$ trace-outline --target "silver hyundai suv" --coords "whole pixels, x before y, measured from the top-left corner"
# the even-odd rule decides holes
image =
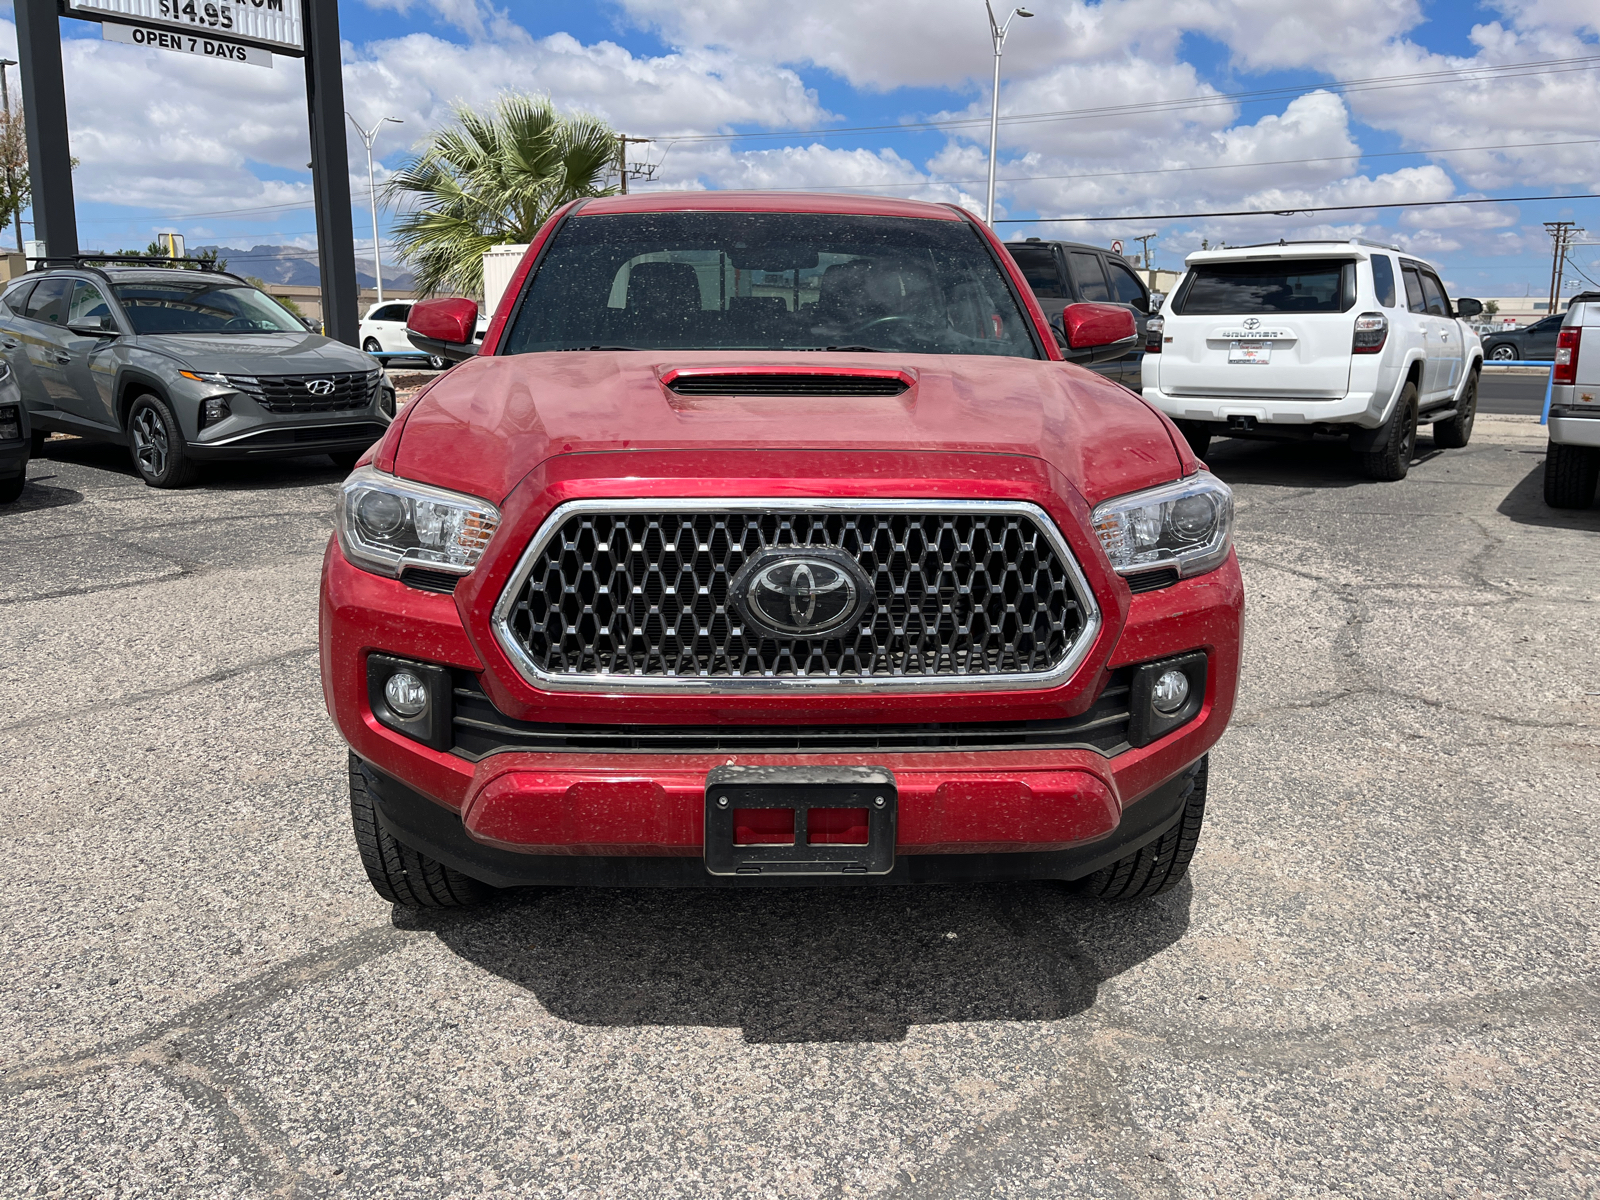
[[[38,442],[54,430],[127,445],[140,476],[152,487],[177,488],[192,481],[201,462],[326,454],[345,470],[383,433],[394,414],[394,391],[373,358],[352,347],[309,332],[290,313],[245,280],[225,272],[134,265],[98,266],[77,262],[24,274],[0,295],[0,353],[16,377]]]

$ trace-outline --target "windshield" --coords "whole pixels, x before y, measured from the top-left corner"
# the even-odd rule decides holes
[[[916,353],[1041,356],[1005,276],[977,232],[964,221],[843,215],[732,213],[660,213],[577,216],[563,225],[546,253],[508,332],[501,353],[597,349],[786,350],[864,349]]]
[[[191,283],[184,281],[167,281],[114,284],[113,288],[136,334],[211,333],[307,332],[292,315],[260,291],[252,287],[203,278]]]
[[[1194,268],[1188,282],[1174,301],[1174,313],[1189,315],[1227,315],[1281,313],[1334,313],[1347,311],[1356,301],[1355,263],[1351,261],[1302,259],[1294,260],[1271,259],[1199,265]]]

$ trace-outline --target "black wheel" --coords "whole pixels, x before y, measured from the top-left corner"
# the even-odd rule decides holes
[[[1202,759],[1191,777],[1180,818],[1166,833],[1120,860],[1069,885],[1076,893],[1104,900],[1133,900],[1157,895],[1177,885],[1186,874],[1198,841],[1203,823],[1207,788],[1209,755]]]
[[[1408,383],[1402,393],[1388,422],[1383,428],[1378,448],[1360,455],[1363,470],[1371,479],[1390,482],[1399,481],[1406,477],[1415,448],[1418,418],[1418,400],[1415,385]]]
[[[148,486],[165,489],[180,488],[192,483],[198,472],[198,466],[187,458],[185,444],[179,424],[169,405],[154,394],[143,394],[135,400],[129,412],[128,423],[133,464]]]
[[[1457,415],[1452,419],[1434,422],[1432,429],[1434,444],[1441,449],[1456,449],[1466,447],[1470,439],[1478,402],[1479,376],[1475,371],[1466,383],[1457,406]]]
[[[362,347],[363,351],[370,353],[378,353],[382,351],[382,347],[378,340],[374,338],[368,338],[363,342]]]
[[[43,457],[46,444],[50,436],[49,430],[36,429],[31,431],[31,457],[36,458]]]
[[[1174,423],[1183,435],[1195,456],[1203,459],[1209,448],[1212,435],[1208,427],[1202,422],[1181,420]]]
[[[433,355],[429,355],[427,361],[430,368],[438,371],[442,371],[448,368],[450,364],[448,360],[441,356]]]
[[[12,478],[0,479],[0,504],[8,504],[16,501],[20,496],[26,484],[26,470]]]
[[[357,758],[352,752],[349,757],[349,781],[352,823],[357,847],[367,875],[375,891],[386,901],[410,907],[432,908],[464,906],[481,901],[494,889],[405,846],[382,829]]]
[[[1593,503],[1600,478],[1600,447],[1561,445],[1550,442],[1547,447],[1544,483],[1545,502],[1551,507],[1569,509],[1587,508]]]
[[[1491,347],[1488,352],[1488,358],[1495,361],[1512,361],[1518,359],[1518,350],[1513,344],[1500,343]]]
[[[335,466],[346,473],[351,472],[364,451],[342,451],[328,454],[328,456]]]

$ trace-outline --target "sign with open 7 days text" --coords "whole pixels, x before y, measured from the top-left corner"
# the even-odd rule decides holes
[[[181,48],[188,53],[188,39],[210,39],[302,57],[305,51],[300,0],[65,0],[66,16],[158,29],[187,35]],[[106,33],[108,40],[127,41],[125,36]],[[206,52],[197,45],[194,53]]]
[[[267,51],[229,39],[201,34],[191,34],[180,31],[128,25],[107,21],[102,23],[103,40],[145,47],[157,53],[186,53],[234,62],[240,62],[272,68],[274,55]]]

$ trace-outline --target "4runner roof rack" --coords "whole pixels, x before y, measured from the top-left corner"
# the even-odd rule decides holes
[[[1387,250],[1397,253],[1405,253],[1400,247],[1358,237],[1347,239],[1333,239],[1335,238],[1287,240],[1281,238],[1275,242],[1259,243],[1240,246],[1228,246],[1223,248],[1229,250],[1300,245],[1340,244],[1358,245]]]

